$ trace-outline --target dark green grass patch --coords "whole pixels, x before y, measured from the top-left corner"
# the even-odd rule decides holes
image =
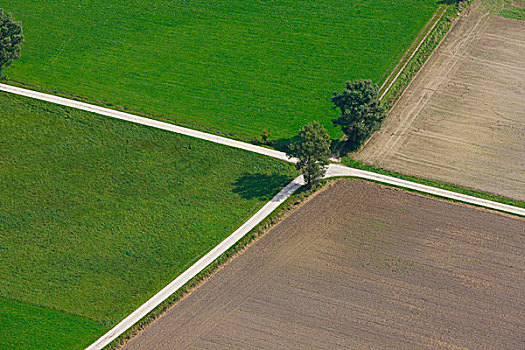
[[[22,58],[4,72],[12,79],[38,89],[73,95],[171,120],[178,123],[247,140],[259,135],[264,128],[268,128],[274,141],[282,143],[296,133],[307,121],[320,120],[334,138],[340,136],[340,131],[330,124],[337,113],[331,108],[330,98],[334,90],[341,90],[347,80],[369,78],[380,84],[386,77],[437,8],[438,0],[300,0],[262,1],[256,0],[178,1],[126,0],[105,1],[97,0],[67,2],[61,1],[8,0],[1,5],[23,23],[26,40],[24,44]]]
[[[0,101],[0,233],[0,296],[11,298],[89,318],[108,329],[154,294],[237,228],[297,174],[291,165],[265,157],[168,132],[29,99],[1,93]],[[1,322],[10,322],[6,315],[0,315]]]
[[[0,315],[2,320],[0,324],[0,349],[55,349],[59,350],[66,349],[82,349],[89,345],[91,340],[104,330],[103,326],[98,323],[86,318],[44,307],[36,306],[31,304],[0,297]]]

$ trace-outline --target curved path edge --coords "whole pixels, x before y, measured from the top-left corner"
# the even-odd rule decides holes
[[[175,292],[231,247],[265,218],[304,184],[302,176],[299,176],[286,186],[254,215],[250,218],[239,228],[160,291],[87,348],[85,350],[97,350],[102,349],[127,330]],[[87,111],[98,114],[177,133],[244,150],[268,156],[293,163],[297,162],[295,158],[290,159],[282,152],[179,126],[103,107],[44,93],[4,84],[0,84],[0,91],[2,91]],[[429,186],[389,176],[336,164],[329,164],[325,177],[354,177],[378,182],[421,192],[487,208],[522,216],[525,216],[525,209]]]
[[[149,118],[143,117],[128,113],[91,104],[58,96],[0,83],[0,91],[6,92],[40,100],[78,109],[139,124],[169,131],[236,148],[268,156],[282,160],[295,163],[295,159],[290,160],[284,152],[254,145],[224,137],[187,128]]]
[[[124,332],[145,316],[166,299],[189,281],[200,272],[224,253],[249,232],[288,198],[298,189],[303,185],[303,177],[299,176],[287,185],[255,214],[251,217],[239,228],[215,247],[179,276],[114,327],[95,342],[85,349],[88,350],[95,350],[102,349]]]
[[[482,207],[512,214],[525,217],[525,208],[518,207],[493,201],[459,193],[422,184],[372,172],[348,167],[341,165],[331,164],[328,169],[325,177],[354,177],[378,182],[412,190],[457,201]]]
[[[131,122],[177,133],[236,148],[268,156],[288,162],[296,163],[298,159],[288,158],[284,152],[262,147],[216,135],[203,132],[148,118],[142,117],[128,113],[94,105],[53,95],[4,84],[0,84],[0,91],[2,91],[53,103]],[[525,216],[525,209],[513,206],[462,194],[389,176],[332,163],[328,168],[326,177],[345,176],[350,176],[379,182],[418,191],[488,208],[522,216]]]

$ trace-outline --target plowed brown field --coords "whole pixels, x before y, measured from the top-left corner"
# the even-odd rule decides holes
[[[360,160],[398,172],[426,177],[477,189],[525,201],[525,22],[486,14],[479,10],[479,0],[458,23],[434,54],[391,112],[383,127],[357,156]]]
[[[340,180],[305,204],[215,275],[127,345],[126,349],[474,349],[523,349],[525,342],[523,330],[525,311],[524,249],[525,220],[467,206],[430,198],[368,182],[353,180]]]

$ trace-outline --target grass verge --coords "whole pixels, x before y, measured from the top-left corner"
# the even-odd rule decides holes
[[[168,311],[185,297],[238,255],[285,218],[300,206],[313,197],[339,180],[351,181],[355,179],[361,181],[376,181],[345,177],[323,179],[318,185],[309,190],[302,187],[282,204],[270,215],[231,248],[185,285],[162,303],[150,313],[105,348],[109,350],[116,350],[121,348],[149,325]],[[445,184],[434,181],[400,174],[372,167],[357,161],[353,161],[349,165],[357,168],[374,172],[453,191],[470,195],[478,194],[478,197],[494,200],[498,198],[503,203],[525,207],[525,203],[491,195],[477,191],[464,189],[457,186]],[[450,199],[404,188],[402,190],[418,193],[426,196],[441,198],[447,201],[457,202]],[[389,185],[378,182],[382,185],[392,187],[397,187]]]
[[[437,24],[448,9],[448,5],[442,3],[436,10],[435,14],[433,16],[422,29],[421,31],[399,61],[390,74],[383,82],[379,90],[379,95],[382,96],[385,91],[389,89],[390,85],[394,83],[396,79],[398,74],[403,71],[406,66],[416,52],[423,43],[427,36],[433,29]]]
[[[506,0],[505,3],[504,8],[501,10],[500,15],[504,16],[504,17],[525,21],[525,0]]]
[[[418,177],[399,173],[381,168],[375,167],[364,162],[347,157],[342,159],[342,163],[353,168],[365,170],[385,175],[430,186],[455,192],[467,195],[489,200],[522,208],[525,208],[525,202],[477,190],[461,187],[456,185]]]
[[[408,63],[398,78],[392,85],[390,89],[383,98],[383,101],[388,108],[392,107],[402,94],[404,90],[408,87],[413,78],[415,77],[429,57],[449,31],[463,9],[464,10],[471,1],[458,5],[448,5],[446,11],[426,38],[410,61]]]
[[[382,99],[388,111],[393,107],[402,94],[421,69],[432,53],[437,47],[451,28],[455,20],[458,18],[461,11],[467,7],[471,0],[465,3],[449,5],[445,4],[440,4],[445,7],[443,9],[437,8],[435,15],[435,22],[431,19],[419,34],[389,75],[386,80],[380,91],[380,95],[391,84],[390,88]],[[339,149],[339,155],[344,158],[349,154],[354,153],[365,147],[367,143],[373,136],[372,134],[362,145],[354,145],[347,142],[345,136],[335,143],[335,148]],[[412,57],[409,59],[415,49],[419,44],[418,39],[426,36],[426,37]],[[396,80],[392,84],[391,81],[399,74]],[[431,32],[425,32],[426,27]],[[402,69],[401,74],[398,69]]]
[[[309,190],[304,186],[299,189],[276,209],[266,218],[242,238],[233,246],[192,279],[184,286],[178,290],[137,323],[108,345],[105,349],[110,350],[115,350],[119,349],[153,322],[164,314],[176,304],[209,278],[240,253],[246,249],[259,238],[284,219],[301,205],[329,186],[336,180],[333,179],[325,179]]]
[[[519,20],[525,21],[525,0],[480,0],[485,10],[504,17]]]

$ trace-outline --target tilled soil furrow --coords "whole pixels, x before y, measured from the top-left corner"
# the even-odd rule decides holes
[[[432,56],[390,113],[383,126],[356,156],[360,160],[394,171],[442,181],[501,195],[520,200],[525,200],[525,22],[484,14],[478,3],[473,3]]]
[[[523,240],[525,231],[525,220],[480,209],[430,198],[380,185],[357,180],[340,181],[320,193],[260,239],[241,255],[226,266],[128,345],[128,349],[267,349],[271,348],[310,349],[522,349],[524,341],[521,331],[525,314]]]

